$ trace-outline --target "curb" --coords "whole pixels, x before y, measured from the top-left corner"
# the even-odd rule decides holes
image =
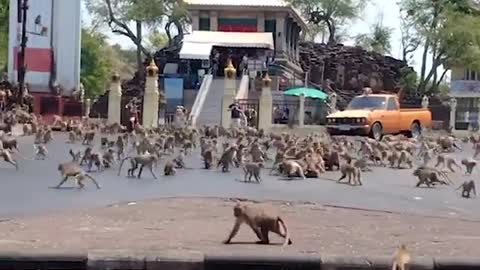
[[[268,255],[262,256],[257,253],[225,254],[226,255],[211,254],[183,251],[172,251],[155,253],[151,251],[144,253],[135,253],[116,251],[99,251],[95,250],[84,254],[43,254],[9,253],[0,254],[0,270],[32,270],[36,269],[47,270],[108,270],[112,269],[119,270],[260,270],[346,270],[372,269],[377,270],[391,269],[391,257],[382,256],[362,257],[303,255],[283,253],[279,255]],[[475,257],[465,258],[448,258],[414,257],[409,265],[410,270],[460,270],[480,269],[480,258]]]

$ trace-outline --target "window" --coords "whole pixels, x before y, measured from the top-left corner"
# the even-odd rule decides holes
[[[199,18],[199,30],[202,31],[210,31],[210,18]]]
[[[476,71],[474,70],[466,69],[465,72],[465,80],[479,80],[480,78],[480,76],[478,76]]]
[[[396,100],[394,99],[396,98],[389,98],[387,106],[387,110],[391,111],[396,110],[398,109]]]

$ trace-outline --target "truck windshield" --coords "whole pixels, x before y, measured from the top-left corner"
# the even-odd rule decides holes
[[[353,98],[347,107],[347,109],[354,110],[375,109],[384,109],[385,107],[386,101],[385,97],[365,96],[358,96]]]

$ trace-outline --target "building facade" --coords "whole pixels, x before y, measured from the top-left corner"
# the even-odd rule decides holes
[[[299,43],[306,28],[306,24],[298,12],[285,2],[281,0],[266,0],[262,1],[248,0],[239,1],[231,0],[187,0],[188,8],[192,21],[192,31],[244,32],[242,33],[257,32],[271,33],[274,45],[273,69],[269,71],[275,75],[281,75],[289,78],[302,76],[303,72],[299,63]]]
[[[27,69],[25,81],[31,86],[29,90],[33,93],[50,93],[49,86],[52,80],[62,86],[68,93],[74,88],[78,89],[80,82],[81,24],[81,1],[51,0],[37,0],[28,2],[28,11],[26,21],[28,39],[27,44],[25,61]],[[20,48],[22,24],[18,16],[18,0],[10,0],[8,71],[10,80],[17,82],[17,53]]]
[[[480,71],[463,67],[452,68],[451,77],[451,83],[450,96],[456,99],[457,103],[455,116],[456,128],[459,129],[473,128],[477,126],[480,121],[479,115],[480,101]]]

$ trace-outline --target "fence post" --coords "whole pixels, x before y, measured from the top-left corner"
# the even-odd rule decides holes
[[[230,58],[226,67],[224,70],[225,75],[224,88],[224,94],[222,100],[222,112],[221,123],[222,127],[226,128],[230,127],[230,123],[231,121],[229,113],[228,108],[234,101],[236,84],[235,82],[236,74],[236,70],[232,63]]]
[[[108,123],[112,124],[115,123],[120,123],[121,115],[121,103],[122,91],[121,86],[120,77],[116,72],[112,75],[109,94],[108,99],[109,97],[108,104]]]
[[[456,117],[457,99],[452,97],[450,100],[449,104],[450,106],[450,121],[449,126],[452,131],[456,130],[455,129]]]
[[[158,127],[159,96],[158,85],[158,69],[153,58],[150,64],[146,69],[147,73],[145,87],[144,98],[143,103],[142,126],[146,128]]]
[[[261,94],[259,102],[259,106],[258,110],[259,116],[258,128],[266,131],[269,130],[272,124],[272,111],[273,103],[271,89],[271,80],[267,72],[263,80],[263,85]]]
[[[299,122],[298,124],[300,128],[303,128],[304,126],[305,108],[305,97],[303,94],[299,96],[299,101],[298,114],[297,118]]]

